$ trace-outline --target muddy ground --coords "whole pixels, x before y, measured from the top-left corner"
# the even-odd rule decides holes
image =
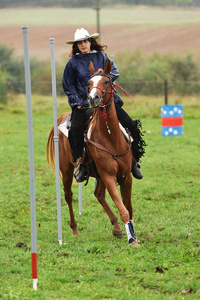
[[[145,53],[150,54],[156,51],[157,52],[162,54],[171,52],[176,53],[185,53],[192,50],[196,56],[200,57],[200,40],[199,36],[200,32],[200,24],[192,24],[155,27],[143,28],[138,25],[118,25],[101,26],[101,43],[108,45],[107,53],[110,55],[129,50],[134,51],[141,48]],[[49,38],[55,38],[55,55],[57,61],[64,57],[68,58],[71,49],[70,45],[65,44],[66,39],[73,39],[74,32],[77,27],[71,26],[31,26],[29,29],[29,47],[30,55],[41,59],[50,58],[50,53]],[[15,48],[15,55],[23,55],[23,44],[21,27],[13,26],[9,26],[5,27],[0,27],[0,42]],[[97,31],[94,26],[88,26],[87,29],[91,34]]]

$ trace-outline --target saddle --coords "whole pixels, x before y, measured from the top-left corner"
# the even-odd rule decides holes
[[[68,137],[71,126],[71,112],[67,117],[58,127],[59,130],[67,137]],[[90,109],[89,107],[86,111],[86,115],[87,119],[85,124],[85,128],[87,128],[89,124],[93,117],[93,110],[95,109]]]
[[[93,177],[98,178],[100,177],[97,170],[96,166],[91,156],[87,146],[87,141],[90,141],[92,130],[92,126],[88,126],[91,121],[93,117],[93,113],[94,109],[93,109],[88,108],[86,112],[86,117],[87,117],[85,125],[84,137],[84,141],[82,157],[78,162],[78,164],[75,170],[74,171],[75,178],[79,171],[81,165],[85,166],[87,170],[86,183],[85,185],[87,185],[89,178],[89,177]],[[64,121],[58,127],[59,130],[67,137],[68,137],[71,126],[71,112]],[[120,129],[127,141],[129,141],[131,145],[131,143],[133,139],[129,130],[128,129],[123,127],[119,122]],[[105,151],[106,151],[106,148],[98,144],[94,143],[99,148]],[[114,156],[111,152],[110,154]]]

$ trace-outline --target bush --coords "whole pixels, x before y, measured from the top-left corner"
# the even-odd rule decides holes
[[[7,84],[10,91],[18,93],[24,92],[24,68],[23,59],[21,58],[15,58],[13,54],[14,53],[14,49],[8,47],[2,44],[0,44],[0,68],[7,73]]]
[[[196,58],[190,53],[183,55],[168,54],[162,55],[157,53],[147,56],[143,51],[137,51],[133,52],[127,52],[116,56],[115,59],[116,64],[120,72],[120,76],[117,83],[122,85],[124,89],[131,93],[131,92],[149,95],[160,95],[164,93],[164,83],[167,79],[168,85],[169,93],[188,94],[200,94],[200,60]],[[4,78],[1,89],[5,92],[6,85],[8,90],[15,93],[21,93],[25,91],[24,68],[23,58],[15,58],[12,49],[0,44],[0,70],[4,73],[0,75]],[[31,66],[31,70],[32,92],[36,94],[51,95],[52,91],[51,74],[51,62],[48,60],[39,60],[36,58],[31,58],[30,64]],[[66,62],[56,63],[56,71],[57,93],[59,95],[64,95],[62,87],[62,75]]]
[[[120,72],[119,82],[128,89],[134,91],[134,93],[138,93],[152,95],[158,95],[163,94],[164,83],[166,79],[169,83],[169,92],[175,92],[181,94],[200,94],[200,61],[190,53],[183,55],[166,54],[162,55],[155,53],[149,56],[139,50],[133,53],[129,52],[116,56],[115,61]]]
[[[7,92],[7,76],[6,72],[3,72],[0,68],[0,104],[6,104],[7,96],[6,98]]]

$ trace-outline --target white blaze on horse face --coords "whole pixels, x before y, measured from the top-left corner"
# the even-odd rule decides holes
[[[90,92],[90,95],[93,99],[96,95],[96,93],[98,89],[95,87],[98,86],[99,81],[101,80],[102,76],[98,75],[94,76],[91,80],[93,83],[93,87],[95,88],[92,88]]]

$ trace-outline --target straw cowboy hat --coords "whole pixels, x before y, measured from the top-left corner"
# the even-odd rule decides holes
[[[84,40],[91,38],[96,39],[99,37],[99,33],[95,33],[91,35],[90,35],[88,31],[83,28],[79,29],[77,29],[74,35],[74,40],[69,40],[65,42],[68,44],[74,44],[76,42]]]

